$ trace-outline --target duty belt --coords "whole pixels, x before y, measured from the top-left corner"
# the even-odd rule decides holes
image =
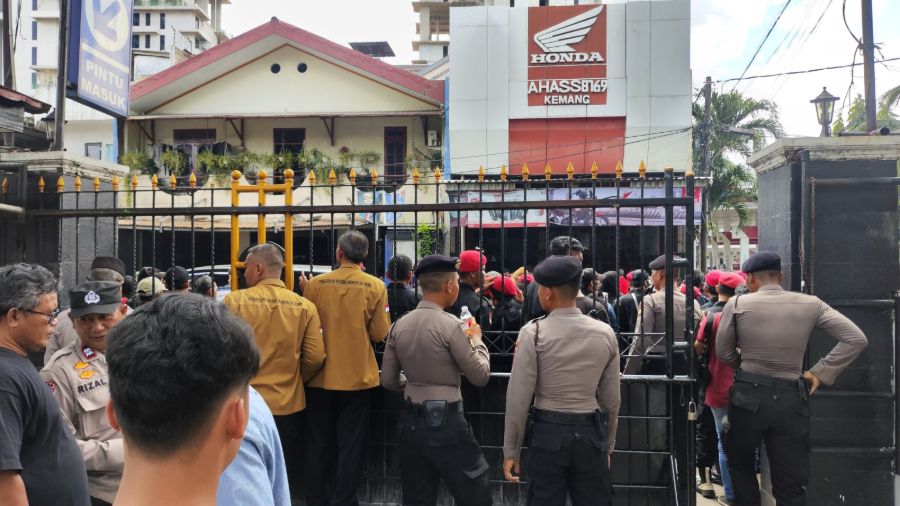
[[[539,409],[535,409],[533,418],[534,422],[542,422],[569,425],[573,425],[577,424],[584,425],[594,425],[595,421],[595,415],[593,412],[589,413],[569,413],[545,410]]]
[[[404,404],[404,410],[415,416],[427,416],[427,408],[425,404],[419,403],[413,403],[405,399]],[[450,402],[446,403],[446,415],[464,414],[463,403],[460,399],[460,401]],[[428,402],[435,402],[433,401],[425,401]]]
[[[796,389],[801,391],[801,393],[805,393],[805,380],[800,378],[793,380],[778,378],[766,375],[748,372],[739,369],[734,372],[734,381],[762,385],[770,387],[778,387],[787,390],[792,390]],[[802,384],[803,390],[800,389]]]

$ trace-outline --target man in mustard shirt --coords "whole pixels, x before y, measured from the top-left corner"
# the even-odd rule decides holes
[[[319,310],[324,332],[325,350],[328,357],[325,365],[307,385],[309,438],[307,442],[307,462],[317,464],[306,466],[304,479],[308,506],[356,506],[365,439],[369,420],[371,390],[380,384],[379,373],[372,345],[385,340],[390,324],[388,297],[383,281],[362,272],[359,266],[368,254],[368,239],[359,231],[348,231],[339,238],[336,254],[340,269],[307,280],[305,276],[300,276],[300,286],[306,296]],[[335,483],[329,483],[330,460],[337,458]]]
[[[261,244],[249,249],[244,275],[249,288],[230,293],[223,301],[233,312],[252,326],[260,355],[259,371],[250,382],[263,398],[274,416],[281,440],[290,483],[298,486],[302,459],[302,412],[306,406],[304,386],[321,368],[326,356],[317,308],[308,300],[288,290],[280,279],[284,261],[280,250],[272,244]]]

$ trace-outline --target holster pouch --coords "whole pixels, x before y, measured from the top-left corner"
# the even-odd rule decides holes
[[[609,415],[607,411],[602,409],[597,409],[594,413],[595,426],[599,437],[604,441],[606,440],[608,433],[608,427]]]
[[[428,400],[424,402],[426,420],[428,427],[436,429],[443,427],[446,419],[448,402],[445,400]]]

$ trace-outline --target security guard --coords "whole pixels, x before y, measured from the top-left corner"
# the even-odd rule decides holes
[[[520,450],[523,443],[527,414],[534,395],[534,421],[529,449],[527,506],[564,505],[567,491],[574,506],[601,506],[611,504],[610,455],[614,447],[620,402],[619,354],[615,335],[609,326],[581,313],[576,305],[582,274],[581,262],[572,256],[553,256],[540,263],[534,270],[535,281],[539,284],[540,305],[549,315],[532,321],[521,328],[507,393],[503,470],[507,480],[517,482],[520,469]]]
[[[783,279],[780,256],[772,252],[762,251],[751,256],[742,266],[751,293],[731,298],[723,310],[716,338],[716,352],[719,360],[735,369],[734,382],[729,394],[728,414],[723,442],[737,505],[760,505],[761,499],[755,469],[755,450],[763,440],[771,467],[773,495],[779,506],[805,505],[809,473],[809,448],[810,410],[808,397],[823,383],[830,386],[837,377],[865,348],[867,341],[862,331],[848,319],[814,296],[784,291],[780,285]],[[839,341],[833,350],[808,371],[802,372],[803,359],[812,329],[819,329]]]
[[[457,273],[459,260],[441,255],[431,255],[421,260],[414,272],[424,295],[417,308],[400,319],[392,327],[385,350],[380,383],[387,389],[404,391],[405,402],[400,424],[401,481],[404,505],[435,505],[437,500],[439,479],[443,480],[458,505],[476,506],[492,504],[487,470],[488,466],[464,416],[460,386],[462,370],[469,382],[477,386],[485,386],[490,378],[489,352],[481,339],[481,329],[476,322],[464,322],[441,310],[453,303],[460,291]]]
[[[462,251],[460,256],[459,279],[459,295],[456,301],[444,310],[457,317],[461,317],[461,307],[466,306],[471,314],[484,332],[492,330],[492,317],[493,307],[490,301],[480,294],[481,290],[475,291],[483,280],[486,287],[491,285],[493,278],[487,276],[483,269],[486,264],[486,258],[481,252],[474,250]]]
[[[88,482],[93,506],[113,504],[121,481],[124,467],[124,448],[121,433],[111,427],[107,419],[106,406],[109,399],[108,370],[105,356],[107,331],[126,316],[126,306],[122,300],[120,282],[94,281],[78,285],[69,290],[71,309],[69,316],[79,340],[58,351],[40,373],[59,405],[64,419],[69,426],[83,455],[88,474]]]

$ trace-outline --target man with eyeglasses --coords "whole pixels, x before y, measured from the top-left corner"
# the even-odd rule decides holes
[[[41,378],[27,357],[27,353],[41,351],[53,333],[58,314],[57,279],[45,268],[27,263],[0,267],[0,496],[4,505],[23,506],[87,506],[91,504],[84,461],[72,434],[64,421],[50,387]]]
[[[119,282],[94,281],[77,285],[68,291],[71,308],[68,316],[79,339],[56,353],[40,373],[59,405],[65,422],[73,434],[83,457],[93,506],[108,506],[113,503],[121,481],[124,467],[124,447],[121,433],[111,427],[106,414],[106,406],[110,397],[107,366],[105,354],[107,332],[126,315],[126,307],[121,297]]]

